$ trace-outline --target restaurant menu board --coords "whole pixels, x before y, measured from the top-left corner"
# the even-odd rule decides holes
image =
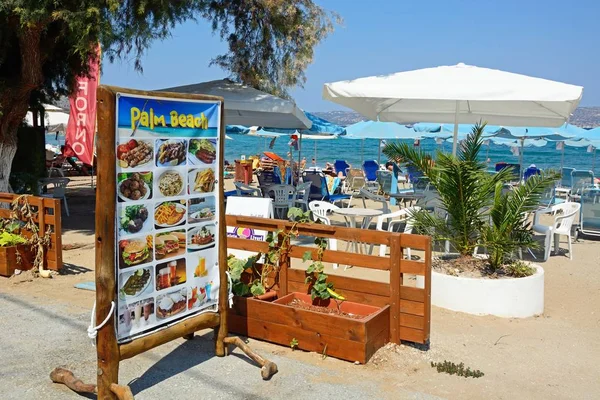
[[[217,309],[219,285],[218,251],[219,243],[217,180],[222,163],[219,158],[220,124],[220,102],[200,101],[138,96],[119,93],[117,97],[116,158],[117,168],[116,241],[117,255],[116,263],[117,289],[117,337],[119,341],[128,340],[203,311]]]

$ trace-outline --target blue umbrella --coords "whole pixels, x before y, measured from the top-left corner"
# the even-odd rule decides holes
[[[378,163],[380,162],[381,148],[381,140],[398,139],[413,139],[421,137],[421,134],[417,132],[412,128],[398,123],[392,122],[368,121],[362,121],[346,127],[346,134],[343,138],[352,139],[380,139],[379,148]]]

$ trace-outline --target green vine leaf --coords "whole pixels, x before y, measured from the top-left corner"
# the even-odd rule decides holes
[[[302,259],[304,263],[305,262],[309,260],[312,259],[312,251],[306,251],[303,255]]]
[[[255,280],[250,288],[250,291],[253,296],[256,296],[261,295],[265,293],[265,289],[262,283],[258,280]]]

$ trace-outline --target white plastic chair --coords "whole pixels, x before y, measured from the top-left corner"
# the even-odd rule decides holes
[[[568,236],[568,243],[569,259],[573,260],[571,237],[571,228],[576,216],[580,209],[581,205],[572,201],[552,206],[546,209],[536,211],[534,215],[533,226],[532,230],[536,233],[545,234],[544,261],[548,260],[552,246],[552,241],[554,241],[555,252],[558,253],[559,247],[559,241],[560,235]],[[539,217],[544,214],[550,214],[554,215],[554,222],[550,225],[545,225],[539,222]]]
[[[273,185],[268,188],[267,194],[272,192],[274,196],[273,205],[275,216],[275,218],[284,219],[286,218],[286,214],[282,216],[282,213],[285,213],[289,208],[293,207],[295,200],[295,190],[293,186],[289,185]]]
[[[66,193],[66,188],[71,179],[67,178],[45,178],[39,180],[39,195],[42,197],[61,199],[63,200],[64,205],[67,216],[70,216],[67,202]],[[53,185],[52,193],[42,193],[42,189],[49,185]]]
[[[390,212],[389,206],[387,201],[385,197],[380,195],[375,194],[364,188],[359,189],[359,195],[362,199],[364,208],[367,208],[365,199],[368,199],[372,201],[377,202],[381,204],[381,208],[378,208],[385,214]]]
[[[327,213],[340,208],[328,202],[322,201],[311,201],[309,204],[309,208],[312,213],[314,221],[319,221],[327,225],[332,225]],[[337,240],[330,238],[328,242],[329,249],[336,251],[337,249]],[[338,268],[338,264],[333,264],[333,268],[336,269]]]
[[[296,192],[295,205],[299,205],[303,211],[307,211],[309,202],[310,195],[310,191],[312,183],[313,182],[309,181],[304,183],[299,184],[296,188]]]
[[[403,223],[405,224],[403,233],[409,234],[412,233],[414,222],[413,214],[422,208],[415,206],[413,207],[405,208],[391,213],[380,215],[377,220],[376,230],[382,231],[386,231],[383,227],[383,222],[388,221],[387,227],[387,232],[393,232],[396,226]],[[379,254],[382,258],[386,255],[387,245],[381,244],[379,250]],[[411,248],[406,248],[408,259],[411,259]]]

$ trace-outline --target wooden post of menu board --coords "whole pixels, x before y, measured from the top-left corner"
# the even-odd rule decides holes
[[[187,318],[165,328],[121,344],[117,343],[115,313],[110,310],[117,306],[116,251],[115,247],[117,186],[116,177],[116,93],[189,100],[204,100],[220,102],[221,128],[222,136],[219,140],[219,160],[223,160],[225,131],[223,98],[212,96],[162,92],[151,92],[104,86],[99,86],[97,92],[98,114],[97,157],[98,161],[96,203],[96,326],[100,326],[106,317],[110,315],[107,323],[97,330],[97,385],[85,384],[66,369],[57,368],[49,375],[54,382],[64,384],[74,391],[82,393],[97,393],[98,399],[128,399],[134,399],[130,387],[118,384],[119,362],[137,355],[165,343],[182,337],[191,339],[196,331],[208,328],[215,329],[215,355],[225,356],[229,345],[237,346],[260,366],[263,379],[268,379],[277,372],[277,366],[254,352],[250,347],[237,337],[227,337],[228,294],[226,224],[223,204],[224,200],[223,168],[219,168],[217,201],[220,205],[218,219],[220,237],[218,250],[219,276],[220,281],[218,311],[206,312]]]

